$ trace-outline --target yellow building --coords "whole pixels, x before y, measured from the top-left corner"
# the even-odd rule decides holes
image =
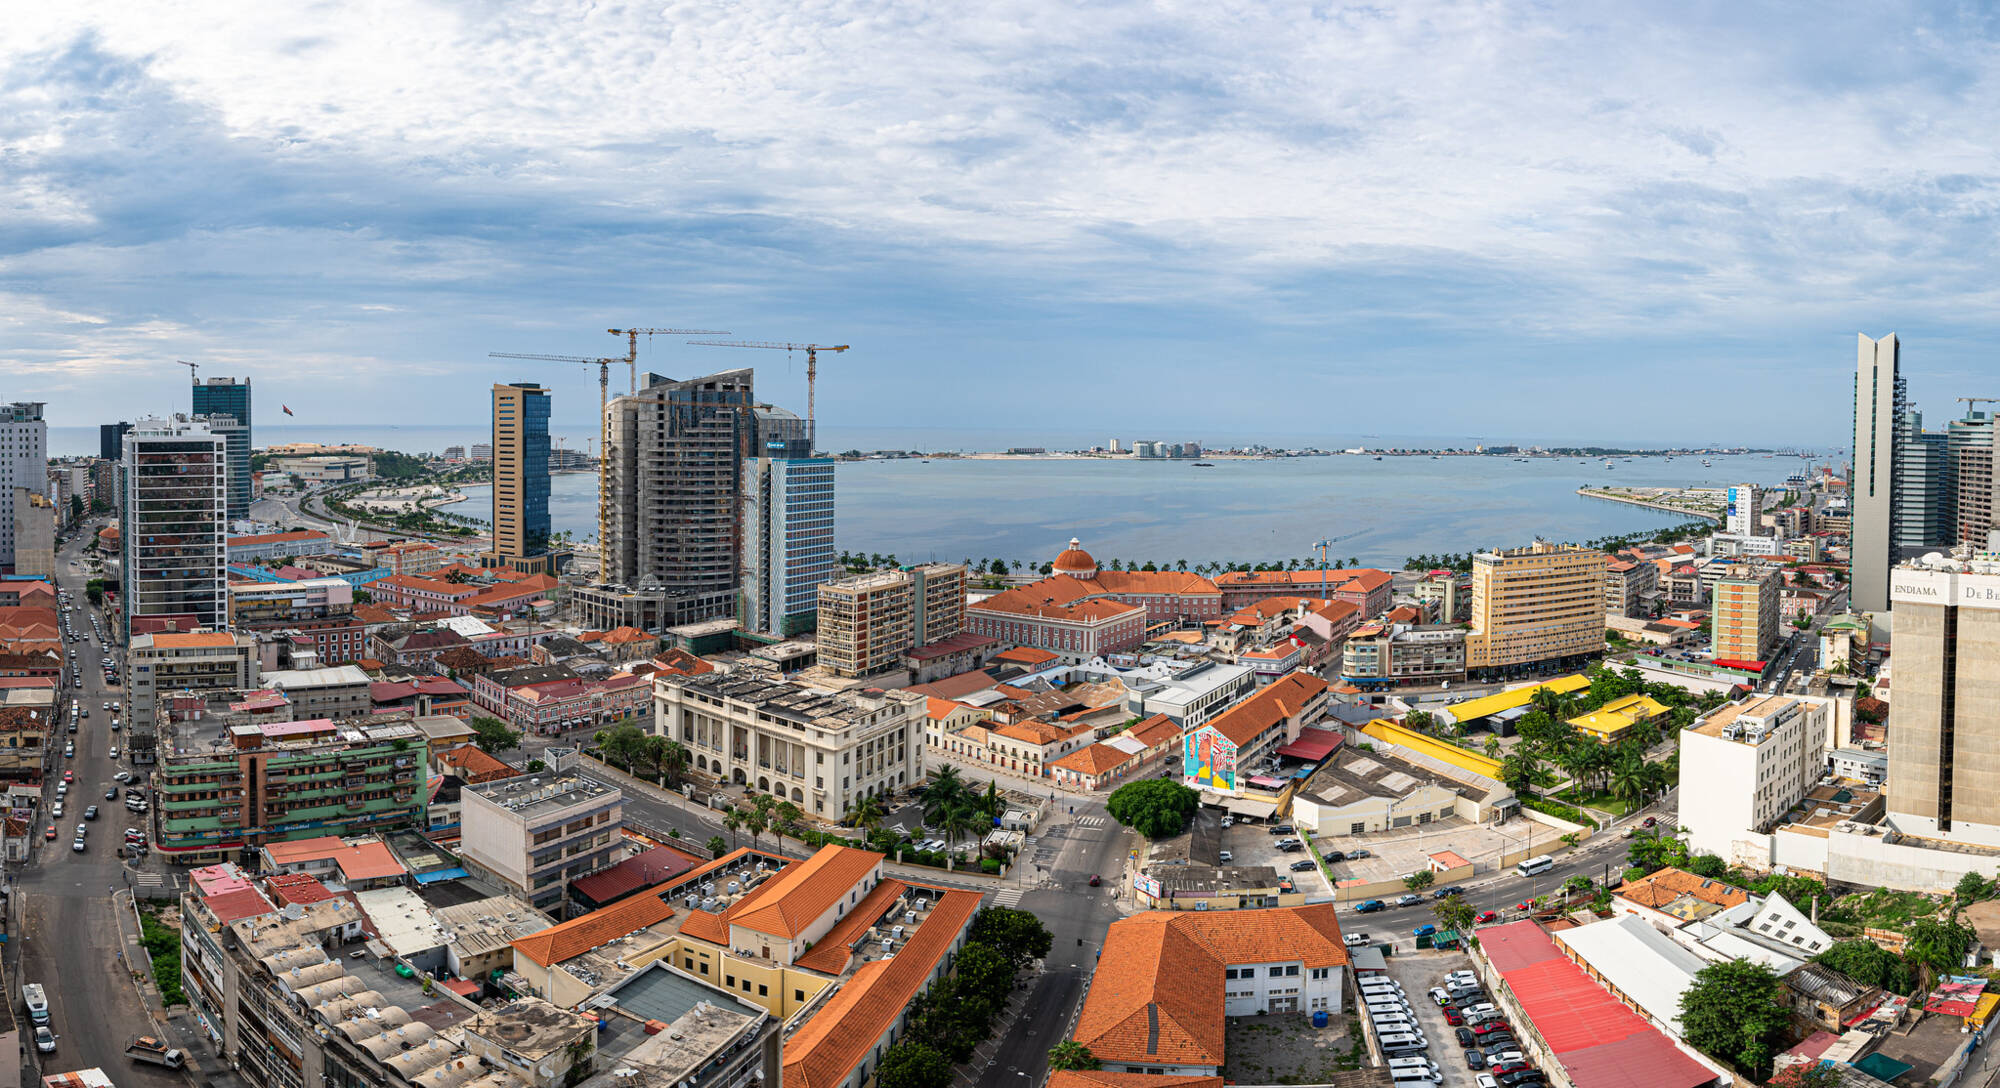
[[[1499,713],[1528,705],[1537,691],[1547,688],[1559,694],[1567,694],[1588,689],[1590,681],[1585,675],[1577,674],[1542,683],[1526,685],[1449,706],[1445,709],[1456,722],[1470,724]]]
[[[1782,636],[1780,599],[1783,579],[1776,568],[1737,565],[1716,584],[1712,610],[1712,653],[1716,659],[1743,661],[1764,661]]]
[[[1637,725],[1667,713],[1668,707],[1649,696],[1637,694],[1616,699],[1587,714],[1567,720],[1583,734],[1605,743],[1615,743],[1629,730]]]
[[[1602,591],[1604,560],[1602,552],[1538,540],[1528,548],[1476,554],[1473,558],[1471,632],[1467,638],[1466,662],[1469,673],[1491,672],[1585,657],[1603,650],[1605,622]]]

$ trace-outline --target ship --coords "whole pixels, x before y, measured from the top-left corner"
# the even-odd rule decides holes
[[[1193,467],[1215,467],[1214,463],[1198,461],[1193,463]]]

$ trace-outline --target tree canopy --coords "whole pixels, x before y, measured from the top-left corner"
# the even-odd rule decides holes
[[[1783,1045],[1790,1015],[1783,984],[1769,967],[1749,960],[1734,960],[1715,963],[1703,968],[1680,999],[1681,1020],[1685,1041],[1708,1055],[1728,1063],[1756,1081],[1768,1077],[1773,1057]]]
[[[1843,940],[1835,943],[1825,951],[1814,957],[1813,961],[1847,976],[1858,983],[1901,994],[1909,994],[1913,985],[1910,968],[1903,958],[1870,940]]]
[[[1047,955],[1052,946],[1052,936],[1037,916],[1027,911],[1012,908],[990,907],[982,910],[975,916],[967,939],[1000,950],[1010,957],[1016,970],[1028,964]]]
[[[521,732],[512,729],[501,719],[485,716],[474,716],[468,723],[474,732],[474,742],[477,747],[491,755],[516,748],[521,738]]]
[[[1200,804],[1199,793],[1180,783],[1165,779],[1148,779],[1123,785],[1110,795],[1106,806],[1112,818],[1150,839],[1168,838],[1185,830]]]
[[[884,1054],[876,1076],[877,1088],[947,1088],[953,1080],[952,1062],[937,1049],[924,1043],[905,1040],[894,1045]]]

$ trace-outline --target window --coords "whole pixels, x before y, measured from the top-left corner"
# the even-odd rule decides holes
[[[1311,970],[1310,978],[1314,980],[1327,980],[1330,975],[1330,968],[1315,968]]]
[[[1295,977],[1299,975],[1300,971],[1299,965],[1287,965],[1284,970],[1284,974],[1289,977]]]
[[[742,981],[741,986],[742,990],[746,993],[750,992],[751,986],[751,982],[747,977]]]
[[[763,984],[758,984],[758,996],[768,996],[768,990],[767,986]]]
[[[710,973],[709,968],[709,964],[705,961],[700,964],[700,973],[706,975]]]
[[[1355,835],[1364,834],[1367,830],[1365,822],[1358,822],[1350,824],[1350,834]]]
[[[806,999],[802,989],[795,989],[794,996],[794,1000],[797,1002],[802,1002]]]
[[[1275,966],[1268,968],[1268,977],[1282,977],[1284,970],[1282,967]]]
[[[733,975],[726,975],[725,978],[726,986],[734,987],[736,981]]]

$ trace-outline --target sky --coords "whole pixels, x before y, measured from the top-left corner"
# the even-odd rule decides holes
[[[1072,429],[1168,437],[1369,432],[1620,441],[1845,444],[1857,333],[1899,332],[1913,396],[1935,422],[1956,413],[1955,396],[2000,395],[1996,151],[2000,16],[1982,5],[1128,3],[565,2],[66,3],[12,5],[0,34],[0,364],[11,399],[46,400],[55,426],[186,409],[184,359],[257,382],[259,418],[289,404],[298,423],[480,423],[492,381],[542,380],[556,390],[558,418],[594,419],[594,368],[488,359],[488,351],[623,354],[607,327],[699,327],[751,338],[852,344],[822,365],[817,407],[824,426]],[[661,339],[642,341],[640,366],[677,376],[755,365],[761,397],[802,410],[804,358]]]

